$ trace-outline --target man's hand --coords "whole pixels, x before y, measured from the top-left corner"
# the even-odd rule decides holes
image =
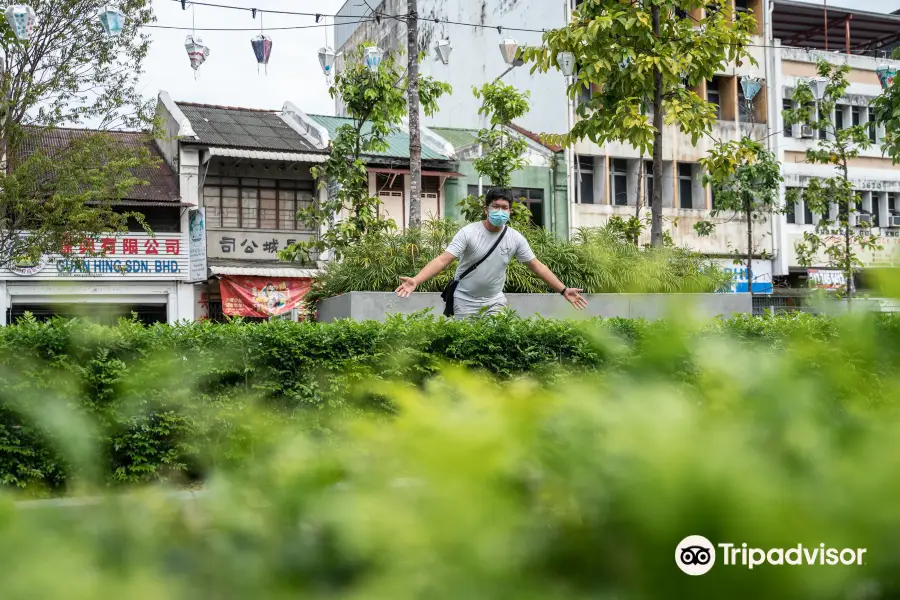
[[[567,288],[564,294],[565,298],[578,310],[582,310],[587,307],[587,302],[580,293],[583,289]]]
[[[395,290],[396,295],[402,298],[408,298],[415,290],[418,285],[415,278],[405,277],[401,277],[402,284]]]

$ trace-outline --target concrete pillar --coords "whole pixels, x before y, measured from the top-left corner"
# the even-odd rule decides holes
[[[675,201],[677,185],[677,178],[675,175],[675,161],[663,162],[663,182],[658,182],[654,181],[654,187],[661,184],[662,196],[662,204],[663,208],[675,208]]]
[[[176,282],[172,289],[170,290],[168,298],[168,323],[172,325],[185,321],[190,322],[194,320],[195,316],[195,292],[197,286],[184,282]]]
[[[607,197],[608,175],[606,159],[605,155],[593,157],[594,172],[593,175],[593,192],[595,204],[603,204],[607,203],[606,199]]]
[[[200,187],[201,183],[200,178],[201,171],[200,164],[200,154],[198,150],[190,147],[181,147],[179,151],[179,190],[182,201],[193,206],[200,206]]]
[[[640,159],[628,159],[627,180],[627,206],[636,206],[637,202],[640,178]]]
[[[879,214],[878,219],[881,227],[888,227],[889,225],[890,212],[888,208],[888,192],[874,192],[878,194],[879,200]]]
[[[10,306],[8,291],[6,281],[0,281],[0,326],[4,326],[7,325],[7,312]]]

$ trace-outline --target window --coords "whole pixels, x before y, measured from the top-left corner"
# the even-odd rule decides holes
[[[478,187],[477,185],[468,185],[467,188],[467,192],[469,196],[477,197],[479,196]]]
[[[895,199],[896,195],[895,193],[887,193],[887,201],[888,211],[891,213],[895,213],[896,211]]]
[[[814,224],[813,218],[813,214],[811,211],[807,202],[803,201],[804,215],[803,225],[810,225]]]
[[[125,212],[136,212],[144,215],[144,221],[149,228],[155,233],[180,232],[180,226],[181,208],[176,205],[171,207],[114,207],[114,212],[121,214]],[[127,227],[129,232],[144,232],[144,226],[135,219],[130,216],[127,220]]]
[[[645,180],[645,206],[650,207],[652,206],[653,193],[654,189],[653,166],[652,161],[646,161],[644,166]]]
[[[788,98],[783,98],[783,110],[788,111],[793,110],[793,103],[792,99]],[[790,125],[785,127],[785,133],[787,137],[794,137],[794,125]]]
[[[543,190],[532,188],[511,189],[511,195],[514,201],[522,203],[528,207],[532,214],[532,222],[535,226],[544,227],[543,200]]]
[[[678,163],[679,208],[686,209],[693,209],[693,188],[692,165],[685,163]]]
[[[791,191],[796,188],[787,188],[785,196],[786,200],[785,212],[786,218],[786,222],[789,224],[796,224],[795,209],[795,203],[791,199]]]
[[[873,144],[877,143],[877,132],[876,123],[874,119],[874,109],[870,108],[868,110],[868,135],[869,139]]]
[[[624,206],[628,205],[627,186],[627,161],[623,159],[613,159],[611,162],[610,183],[611,203],[615,205]]]
[[[592,94],[592,90],[590,86],[583,86],[579,88],[578,104],[585,104],[591,100]]]
[[[845,128],[844,119],[844,113],[845,105],[838,104],[835,108],[835,130],[842,130]]]
[[[716,115],[718,119],[721,119],[722,114],[721,107],[719,85],[720,81],[718,77],[714,77],[711,81],[707,82],[707,101],[715,105],[716,107]]]
[[[871,193],[871,205],[872,223],[874,227],[879,227],[880,201],[880,195],[876,192]]]
[[[859,106],[852,106],[851,110],[852,122],[852,126],[859,126],[861,122],[861,112]]]
[[[826,121],[826,117],[822,108],[820,106],[817,111],[817,119],[819,123],[823,123]],[[818,130],[818,135],[819,139],[827,139],[827,131],[824,126]]]
[[[737,11],[742,12],[749,12],[749,0],[735,0],[735,7]]]
[[[310,206],[314,200],[314,182],[307,181],[224,178],[208,177],[205,182],[203,193],[203,201],[206,211],[208,226],[214,228],[232,228],[290,230],[306,229],[296,219],[297,212]]]
[[[578,190],[578,202],[584,204],[595,204],[594,193],[594,158],[591,156],[577,156],[578,166],[579,183]]]

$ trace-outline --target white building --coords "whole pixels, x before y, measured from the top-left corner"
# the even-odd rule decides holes
[[[480,87],[503,75],[503,82],[530,91],[533,111],[517,123],[524,128],[536,132],[561,133],[567,130],[565,79],[557,72],[530,75],[530,67],[516,68],[510,71],[499,50],[500,42],[507,37],[513,38],[522,46],[536,46],[542,43],[542,30],[561,27],[566,24],[566,6],[564,1],[537,0],[418,0],[419,45],[428,55],[420,65],[421,73],[449,83],[454,93],[439,100],[440,111],[432,117],[425,117],[423,123],[430,126],[469,128],[480,126],[478,111],[481,103],[472,93],[472,87]],[[368,5],[358,0],[347,0],[335,18],[335,52],[347,51],[366,41],[376,42],[383,50],[396,51],[407,47],[407,30],[405,21],[393,17],[407,13],[406,0],[369,0]],[[448,65],[443,65],[434,49],[436,42],[444,37],[450,40],[453,49]],[[435,19],[460,23],[480,24],[478,27],[434,23]],[[534,30],[530,31],[497,30],[498,26]],[[338,100],[337,115],[344,116],[343,108]],[[358,23],[363,16],[370,21]],[[339,71],[342,64],[339,59],[336,66]],[[370,20],[378,14],[378,21]]]
[[[95,240],[67,248],[59,256],[45,256],[35,264],[19,264],[0,271],[0,324],[7,324],[29,312],[40,318],[56,315],[65,316],[91,315],[112,323],[116,318],[134,313],[144,322],[175,322],[194,319],[193,289],[188,283],[188,263],[187,214],[171,169],[162,164],[155,168],[142,169],[134,175],[149,183],[134,188],[119,204],[118,210],[141,212],[156,235],[148,236],[139,224],[131,222],[128,233],[102,236]],[[90,132],[80,129],[57,129],[42,132],[31,151],[42,150],[50,154],[65,148],[74,137]],[[160,152],[146,139],[146,134],[105,132],[127,147],[149,144],[152,153],[159,158]]]

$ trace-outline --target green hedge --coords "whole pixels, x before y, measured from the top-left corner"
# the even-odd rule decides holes
[[[685,330],[680,324],[615,319],[585,323],[550,320],[523,320],[507,315],[482,321],[448,322],[428,317],[396,318],[384,323],[346,321],[330,324],[276,322],[254,325],[235,323],[145,327],[128,321],[110,329],[74,321],[26,322],[0,329],[0,484],[34,488],[36,494],[81,482],[132,483],[156,480],[189,481],[203,477],[215,465],[238,463],[252,454],[266,425],[285,424],[326,435],[350,413],[393,414],[397,407],[371,385],[382,380],[420,387],[448,364],[479,370],[503,381],[527,376],[547,386],[570,373],[618,372],[694,384],[703,383],[704,359],[690,340],[734,337],[766,349],[769,356],[780,356],[790,347],[794,355],[786,365],[800,374],[817,373],[827,388],[827,398],[841,401],[863,386],[871,403],[887,402],[891,372],[900,362],[900,320],[887,317],[855,323],[850,331],[841,321],[804,315],[774,318],[739,317]],[[77,447],[60,433],[61,421],[75,422],[92,431],[90,448]],[[866,343],[858,348],[849,342],[864,334]],[[103,456],[100,469],[86,457]],[[734,365],[751,373],[754,365]]]

